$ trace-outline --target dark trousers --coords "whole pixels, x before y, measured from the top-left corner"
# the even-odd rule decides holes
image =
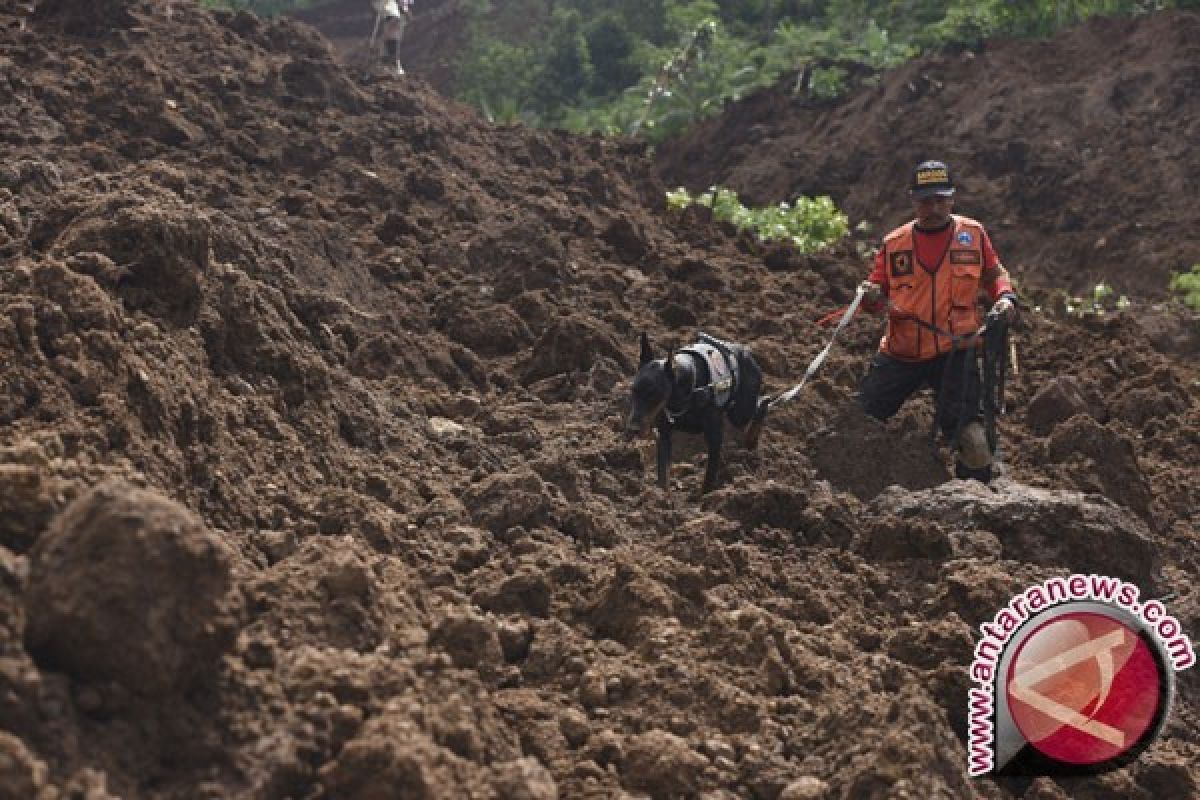
[[[937,426],[948,439],[952,439],[962,424],[981,419],[981,385],[976,347],[969,347],[920,362],[902,361],[880,352],[875,355],[866,374],[861,381],[856,398],[865,413],[883,421],[893,416],[913,393],[926,386],[933,389],[935,396],[935,417]]]

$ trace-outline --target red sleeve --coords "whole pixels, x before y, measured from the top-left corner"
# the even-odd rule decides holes
[[[884,287],[885,293],[888,285],[888,272],[886,265],[885,248],[881,247],[875,256],[873,268],[867,280]]]
[[[986,231],[982,231],[981,241],[983,256],[983,268],[985,273],[994,269],[999,262],[999,258],[989,236]]]
[[[885,298],[889,292],[889,275],[886,262],[886,248],[881,246],[875,257],[872,270],[867,280],[881,286]],[[862,308],[871,313],[878,313],[886,308],[886,303],[864,303]]]
[[[982,284],[992,302],[998,300],[1000,296],[1006,293],[1015,294],[1008,272],[1001,262],[987,232],[983,230],[981,240],[983,260]]]

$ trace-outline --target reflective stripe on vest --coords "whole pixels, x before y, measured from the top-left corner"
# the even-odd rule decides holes
[[[953,340],[922,327],[913,318],[955,335],[966,335],[976,331],[981,323],[977,306],[977,297],[980,289],[983,257],[982,243],[983,227],[973,219],[952,215],[953,230],[949,246],[935,272],[931,273],[916,260],[912,222],[893,231],[884,238],[885,265],[888,270],[888,295],[891,307],[887,329],[879,349],[899,359],[913,361],[927,360],[950,351]]]

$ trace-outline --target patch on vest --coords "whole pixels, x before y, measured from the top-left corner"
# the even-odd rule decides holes
[[[950,264],[981,264],[981,254],[975,250],[950,250]]]
[[[890,254],[890,268],[893,276],[905,276],[913,274],[913,266],[912,251],[898,251]]]

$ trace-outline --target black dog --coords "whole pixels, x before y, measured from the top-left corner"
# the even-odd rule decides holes
[[[640,366],[632,384],[631,410],[626,425],[626,435],[648,434],[651,425],[657,426],[657,484],[667,489],[673,431],[704,434],[707,447],[707,460],[702,493],[715,488],[723,436],[723,424],[726,417],[735,427],[744,428],[744,444],[749,449],[755,448],[769,407],[768,398],[759,396],[763,374],[747,348],[699,333],[697,344],[655,360],[647,335],[642,333],[640,341]]]

